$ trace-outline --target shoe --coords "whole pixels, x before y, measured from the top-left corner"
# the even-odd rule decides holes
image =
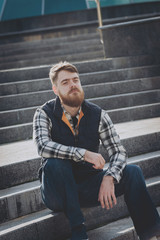
[[[80,224],[82,225],[77,226],[72,229],[72,233],[71,240],[88,240],[88,235],[87,237],[86,229],[84,224]]]

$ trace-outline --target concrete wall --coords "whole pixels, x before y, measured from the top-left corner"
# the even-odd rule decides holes
[[[132,21],[124,23],[112,24],[113,25],[103,26],[101,29],[103,37],[104,46],[105,54],[107,58],[116,57],[133,56],[138,55],[149,54],[151,55],[160,54],[160,17],[153,17],[155,18],[151,18],[145,19]]]
[[[84,10],[65,13],[61,13],[57,14],[41,16],[21,19],[0,22],[0,33],[19,31],[30,29],[40,28],[44,27],[61,25],[66,24],[85,22],[90,21],[97,20],[97,13],[96,9],[87,9],[89,10]],[[107,19],[126,16],[137,15],[149,13],[160,13],[160,2],[156,2],[141,3],[125,5],[117,6],[106,7],[102,8],[102,17],[103,19]]]

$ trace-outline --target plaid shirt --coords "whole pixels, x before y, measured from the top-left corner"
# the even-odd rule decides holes
[[[40,108],[38,108],[34,116],[33,125],[33,138],[37,146],[39,155],[45,158],[59,158],[64,159],[66,158],[77,162],[84,161],[84,157],[86,149],[70,146],[66,146],[53,141],[52,142],[51,135],[52,123],[50,119],[44,111]],[[126,164],[126,152],[124,148],[121,144],[120,139],[118,135],[115,130],[114,126],[111,120],[106,111],[102,110],[101,115],[99,126],[99,137],[104,147],[107,151],[109,156],[110,161],[109,162],[109,166],[106,171],[105,175],[113,176],[116,181],[119,182],[121,178],[122,172]],[[63,107],[63,110],[73,129],[76,135],[76,129],[74,129],[73,124],[72,118],[69,113],[68,114]],[[76,117],[79,119],[80,109]]]

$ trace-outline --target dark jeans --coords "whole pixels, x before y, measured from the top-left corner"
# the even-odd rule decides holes
[[[65,213],[69,220],[71,227],[72,228],[84,222],[84,218],[80,207],[86,207],[97,206],[101,203],[98,202],[98,196],[100,187],[105,171],[97,171],[93,170],[88,172],[88,176],[84,171],[85,163],[82,168],[80,167],[79,175],[78,176],[77,167],[75,172],[75,163],[69,160],[55,159],[47,159],[42,172],[42,183],[41,187],[42,197],[44,202],[46,206],[55,212],[59,211],[63,211]],[[115,184],[115,192],[116,198],[124,193],[124,198],[135,227],[137,233],[141,239],[145,240],[152,236],[160,234],[160,218],[156,209],[147,191],[143,175],[141,170],[138,166],[132,165],[127,165],[123,171],[123,176],[119,184]],[[77,174],[78,178],[74,175]]]

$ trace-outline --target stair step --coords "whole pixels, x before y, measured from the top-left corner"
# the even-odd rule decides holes
[[[87,72],[89,76],[93,77],[94,76],[100,72],[101,74],[108,70],[112,72],[116,70],[125,69],[126,73],[124,77],[119,79],[114,76],[113,81],[118,81],[122,79],[132,79],[137,77],[131,77],[131,75],[129,75],[128,71],[132,73],[134,71],[130,68],[135,68],[136,70],[140,72],[142,71],[141,76],[142,78],[146,77],[143,71],[147,68],[152,69],[152,65],[157,65],[160,63],[159,60],[159,55],[155,56],[144,55],[144,56],[127,57],[123,58],[105,59],[93,60],[74,63],[77,68],[78,68],[80,75],[81,79]],[[35,80],[42,79],[48,77],[49,70],[51,66],[51,65],[44,66],[44,62],[42,66],[35,66],[23,68],[6,70],[0,70],[0,83],[4,83],[21,81],[28,80]],[[156,69],[154,70],[159,72],[157,67],[153,67],[153,69],[155,68]],[[111,77],[107,79],[107,81],[111,81]],[[88,84],[93,83],[90,79],[90,82],[85,84]],[[149,75],[152,76],[157,76],[155,75]]]
[[[79,37],[80,35],[82,36],[87,33],[87,34],[92,33],[96,33],[96,30],[98,33],[97,26],[99,24],[92,24],[92,22],[86,22],[83,24],[72,24],[57,26],[54,27],[54,26],[42,28],[35,29],[27,31],[15,32],[11,33],[13,32],[4,33],[0,34],[1,39],[1,43],[0,44],[7,44],[15,42],[15,43],[27,42],[25,41],[29,42],[37,40],[53,38],[66,37],[67,35],[70,39],[70,36],[74,36],[78,35]],[[83,37],[80,37],[80,39],[83,39]]]
[[[20,32],[24,30],[29,30],[33,31],[38,28],[43,28],[55,26],[60,27],[61,25],[72,24],[74,19],[74,24],[82,24],[89,21],[93,21],[97,20],[96,11],[95,7],[91,9],[81,10],[69,12],[39,16],[27,18],[19,19],[14,19],[3,22],[1,22],[0,27],[0,32],[3,33],[13,32],[18,31]],[[118,6],[103,7],[102,9],[103,19],[107,19],[107,21],[112,21],[118,18],[121,22],[123,18],[126,19],[136,17],[143,17],[141,18],[147,17],[147,15],[159,13],[159,6],[158,2],[146,2],[144,3],[140,3],[130,4]],[[126,17],[126,12],[128,13]]]
[[[69,54],[63,55],[59,56],[61,55],[54,56],[54,54],[52,54],[52,56],[45,57],[45,59],[42,55],[41,57],[28,60],[21,60],[13,62],[1,63],[0,65],[0,69],[4,69],[19,68],[30,66],[34,66],[47,64],[54,63],[52,64],[62,61],[81,61],[95,59],[100,59],[104,58],[104,54],[103,50],[96,50],[95,48],[95,51],[87,52],[72,53],[71,55]]]
[[[98,82],[94,84],[85,85],[85,81],[81,81],[85,94],[85,98],[97,97],[116,94],[119,93],[131,92],[147,90],[160,88],[160,76],[155,76],[157,77],[141,78],[139,79],[123,80],[115,82],[111,82],[99,83]],[[23,81],[19,82],[9,83],[4,83],[0,84],[0,96],[4,96],[18,94],[33,92],[37,92],[45,90],[51,90],[51,81],[48,79],[39,79],[37,80]],[[92,88],[92,91],[90,91],[90,88]]]
[[[6,57],[10,58],[14,56],[21,56],[33,53],[39,54],[41,52],[47,52],[51,51],[55,54],[57,50],[60,50],[65,52],[65,50],[69,50],[70,51],[74,50],[74,49],[78,51],[80,49],[85,47],[86,48],[90,46],[97,46],[102,45],[100,41],[100,39],[97,34],[88,34],[88,40],[87,38],[86,40],[84,35],[84,39],[80,40],[79,39],[77,35],[77,39],[73,38],[68,39],[64,40],[65,38],[59,39],[61,38],[55,39],[56,38],[43,41],[38,41],[28,42],[24,45],[25,44],[19,46],[19,45],[12,43],[12,49],[10,45],[9,44],[8,49],[5,45],[1,52],[0,55],[0,59],[5,59]],[[1,49],[1,44],[0,46],[0,51]],[[82,38],[81,34],[79,37],[81,36]]]
[[[33,212],[39,211],[45,208],[45,207],[42,201],[40,191],[40,182],[38,181],[33,181],[35,182],[30,182],[26,183],[13,187],[8,188],[3,190],[0,190],[0,206],[3,206],[3,210],[0,217],[0,221],[1,223],[15,218],[29,214]],[[152,193],[159,188],[160,189],[157,185],[158,183],[160,186],[160,177],[156,177],[159,175],[159,169],[157,169],[160,165],[160,151],[156,151],[158,152],[154,152],[134,157],[128,159],[128,163],[131,164],[135,164],[141,167],[142,170],[145,177],[149,177],[151,179],[146,179],[147,183],[153,186],[154,184],[154,189],[152,189]],[[160,199],[155,196],[157,195],[153,193],[155,195],[154,200],[158,199],[159,200]],[[149,171],[150,167],[153,168],[151,172]],[[105,168],[107,168],[108,164],[107,163]]]
[[[37,153],[36,147],[34,145],[33,140],[29,140],[25,141],[21,141],[7,144],[0,145],[1,158],[0,167],[0,189],[4,188],[29,181],[35,180],[38,177],[37,172],[40,165],[40,158]],[[143,120],[118,124],[114,124],[117,131],[120,136],[122,143],[125,147],[127,151],[129,157],[135,156],[149,152],[159,151],[160,147],[160,118],[156,118],[154,119]],[[106,152],[102,146],[100,146],[100,152],[108,162],[108,158]],[[150,175],[146,171],[146,176]],[[153,169],[156,173],[154,166]],[[153,172],[149,169],[151,173]],[[20,171],[17,169],[21,169]]]
[[[119,108],[130,107],[135,106],[142,105],[146,104],[159,102],[159,94],[160,94],[159,90],[151,90],[149,91],[138,92],[132,93],[128,93],[111,96],[103,97],[88,99],[90,101],[96,104],[102,108],[103,109],[107,108],[107,110],[115,109]]]
[[[28,20],[25,19],[25,24],[24,22],[15,24],[15,21],[7,21],[1,24],[3,31],[0,35],[2,39],[2,44],[6,42],[20,41],[31,41],[31,39],[47,38],[74,34],[74,35],[82,33],[90,32],[94,32],[98,26],[98,22],[95,18],[96,14],[94,9],[90,9],[85,12],[83,11],[79,12],[79,14],[72,17],[71,16],[64,19],[64,17],[62,14],[62,20],[57,14],[52,15],[52,18],[47,21],[47,27],[44,23],[46,24],[46,20],[42,20],[44,16],[39,19],[40,25],[36,20],[36,25],[34,25],[35,18]],[[139,9],[140,4],[136,9],[135,13],[132,9],[131,11],[125,10],[120,13],[120,15],[115,14],[115,10],[113,11],[111,16],[110,8],[102,8],[103,16],[103,24],[111,24],[121,22],[131,21],[137,19],[151,17],[159,15],[159,13],[157,9],[153,12],[147,9],[147,12],[143,9],[141,13],[138,14],[137,9]],[[132,15],[129,16],[123,16],[126,11]],[[74,18],[74,23],[70,20]],[[90,13],[94,11],[94,14]],[[82,15],[80,19],[79,18],[80,15]],[[31,29],[28,27],[31,26]],[[120,11],[118,10],[116,13]],[[33,21],[32,23],[29,21]],[[49,18],[51,17],[50,14]],[[125,7],[125,5],[122,6]],[[109,14],[108,11],[106,11],[109,10]],[[24,21],[24,19],[21,20]],[[133,10],[133,5],[132,8]],[[18,25],[18,30],[17,28]]]
[[[158,89],[145,91],[133,92],[125,93],[128,91],[123,89],[119,92],[115,93],[115,95],[110,94],[112,95],[106,96],[105,92],[101,97],[88,98],[88,100],[104,108],[107,106],[108,109],[112,109],[126,107],[145,104],[154,103],[159,101],[160,90]],[[29,93],[18,94],[5,96],[0,96],[1,105],[0,107],[0,111],[10,110],[20,108],[31,107],[44,104],[46,102],[51,99],[55,98],[55,95],[52,90],[44,90],[46,91],[42,91]],[[118,102],[115,100],[120,98],[121,96],[122,102]],[[86,87],[85,89],[87,90],[91,89]],[[118,84],[116,85],[115,83],[115,89]],[[127,88],[128,84],[126,84]],[[103,86],[102,84],[102,88],[103,90]],[[101,90],[104,92],[106,91]]]
[[[114,109],[122,107],[130,107],[136,105],[146,104],[150,103],[159,102],[160,96],[160,90],[153,90],[151,91],[146,91],[138,93],[134,93],[117,95],[113,96],[97,98],[93,99],[88,99],[92,102],[98,105],[102,108],[105,109],[107,105],[107,110],[110,109]],[[32,123],[26,123],[22,124],[18,124],[20,125],[1,127],[0,130],[0,144],[4,143],[29,139],[32,137]],[[23,99],[16,96],[16,98],[11,98],[9,103],[9,97],[7,100],[7,106],[3,106],[6,108],[9,107],[7,108],[13,107],[11,108],[23,107],[24,104],[30,106],[34,105],[40,102],[40,97],[43,102],[44,102],[51,98],[48,97],[48,93],[36,95],[33,94],[29,99],[29,95],[23,96]],[[5,105],[5,101],[3,101],[2,104],[4,103]],[[13,100],[14,104],[11,104]],[[43,98],[46,97],[46,99]],[[25,102],[28,101],[27,103]]]
[[[107,105],[104,109],[107,111],[111,118],[114,123],[128,122],[129,121],[152,118],[160,116],[160,103],[152,103],[150,104],[141,105],[123,108],[119,108],[111,110],[107,110]],[[11,126],[11,124],[13,129],[13,127],[17,127],[13,125],[25,124],[23,123],[28,123],[32,124],[34,114],[38,106],[34,106],[36,107],[25,108],[12,110],[5,111],[1,111],[0,114],[0,126],[3,127]],[[32,125],[28,125],[29,129]]]
[[[65,239],[69,234],[69,229],[68,222],[66,218],[63,213],[54,214],[47,209],[46,209],[39,212],[30,214],[8,222],[4,223],[0,225],[0,237],[2,240],[7,239],[11,240],[16,238],[17,239],[22,239],[22,233],[23,235],[23,239],[44,239],[45,234],[48,240],[53,239]],[[117,220],[120,218],[128,216],[128,212],[125,204],[124,203],[123,197],[118,198],[118,204],[114,208],[109,210],[101,209],[101,207],[96,207],[87,209],[82,209],[86,222],[87,229],[92,229],[98,226],[106,224]],[[151,179],[149,179],[149,185],[148,183],[149,192],[155,187],[154,192],[150,193],[152,198],[155,197],[154,194],[158,190],[159,192],[160,184],[159,177]],[[96,217],[96,221],[95,219],[94,215]],[[159,202],[159,198],[158,200],[157,202]],[[155,186],[154,183],[152,183],[155,182]],[[29,235],[32,234],[32,238],[31,235]],[[24,237],[27,236],[27,238]]]
[[[119,123],[131,121],[138,120],[146,119],[151,118],[159,117],[160,115],[160,103],[152,103],[154,104],[149,104],[136,106],[123,108],[116,109],[110,110],[107,111],[113,122],[114,123]],[[33,118],[34,117],[30,118],[33,119]]]
[[[3,44],[1,42],[0,46],[1,54],[5,53],[7,50],[13,52],[11,51],[15,51],[12,49],[24,49],[28,48],[28,49],[40,47],[47,46],[51,46],[55,44],[59,44],[59,43],[63,42],[64,44],[70,42],[74,42],[76,43],[78,41],[87,41],[91,39],[98,40],[99,40],[99,33],[97,32],[93,32],[95,33],[90,33],[75,35],[59,37],[34,40],[35,41],[30,41],[14,42],[7,43]]]
[[[88,235],[89,239],[96,240],[107,240],[105,239],[112,240],[138,240],[138,239],[137,235],[133,226],[133,223],[130,217],[128,217],[111,223],[93,230],[88,231]],[[157,209],[160,215],[160,207],[157,208]]]
[[[3,206],[3,211],[0,217],[0,223],[22,216],[44,209],[45,207],[42,201],[40,191],[40,183],[39,181],[35,181],[30,183],[26,183],[13,187],[4,190],[0,190],[0,206]],[[159,192],[160,186],[160,177],[156,176],[146,180],[147,185],[148,183],[149,190],[152,195],[154,195],[154,199],[155,203],[160,203],[159,200],[158,193],[155,192]],[[139,165],[139,163],[137,160],[137,165]],[[158,162],[157,165],[158,167]]]
[[[103,47],[99,39],[99,43],[90,42],[90,46],[89,44],[85,45],[85,41],[82,46],[82,44],[75,43],[71,43],[67,46],[60,47],[56,45],[55,47],[53,44],[53,46],[47,49],[37,49],[37,51],[31,49],[31,51],[30,52],[24,51],[22,49],[22,53],[15,52],[15,55],[13,52],[13,55],[5,56],[0,57],[0,61],[3,62],[3,66],[6,63],[10,64],[24,61],[28,61],[32,59],[35,61],[36,59],[37,61],[37,65],[39,62],[37,59],[43,58],[41,59],[47,58],[52,59],[52,57],[54,62],[56,58],[60,58],[60,57],[64,58],[64,56],[77,54],[77,58],[82,52],[85,56],[86,51],[89,54],[93,52],[103,51]],[[104,56],[102,53],[102,57]],[[54,59],[53,57],[54,55]]]

